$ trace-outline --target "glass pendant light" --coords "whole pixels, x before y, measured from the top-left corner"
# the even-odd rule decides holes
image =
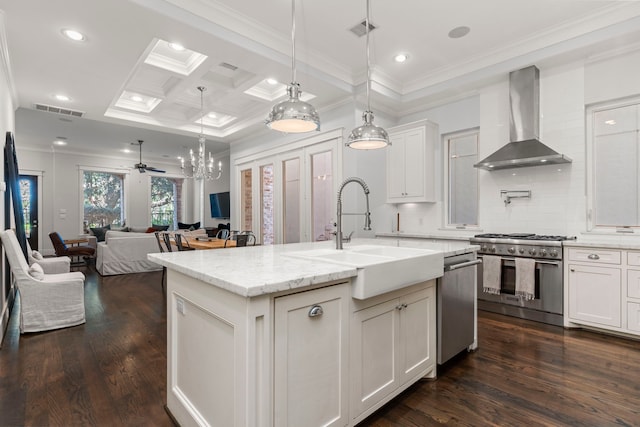
[[[364,124],[352,130],[345,145],[351,148],[356,149],[366,150],[383,148],[391,144],[387,133],[384,129],[373,124],[374,116],[371,110],[370,99],[371,74],[370,59],[370,50],[369,33],[370,29],[369,18],[369,0],[366,0],[366,19],[365,23],[366,29],[366,45],[367,67],[366,98],[367,96],[367,109],[363,114],[363,118]]]
[[[272,129],[288,133],[299,133],[319,130],[320,126],[320,121],[318,113],[312,105],[299,99],[301,93],[300,86],[296,81],[295,36],[295,0],[292,0],[292,81],[287,88],[287,92],[289,99],[278,104],[273,107],[265,123]]]

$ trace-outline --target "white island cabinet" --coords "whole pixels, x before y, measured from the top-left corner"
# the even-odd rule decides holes
[[[167,267],[167,409],[181,426],[342,426],[353,426],[420,378],[436,376],[435,278],[362,300],[352,297],[352,279],[358,275],[357,269],[336,263],[307,260],[286,256],[286,252],[330,247],[327,242],[265,247],[250,247],[221,250],[150,254],[149,258]]]

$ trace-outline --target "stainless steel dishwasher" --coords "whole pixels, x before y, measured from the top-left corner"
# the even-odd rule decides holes
[[[476,295],[476,266],[483,261],[476,258],[476,252],[444,258],[444,275],[438,280],[437,289],[437,363],[442,364],[465,349],[475,349]]]

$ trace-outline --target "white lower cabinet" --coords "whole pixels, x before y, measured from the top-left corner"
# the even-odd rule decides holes
[[[628,329],[635,332],[640,333],[640,303],[635,303],[629,302],[627,309],[627,325]]]
[[[354,301],[354,311],[351,318],[350,370],[351,374],[351,414],[354,424],[362,420],[416,380],[425,376],[435,376],[436,350],[435,324],[436,320],[435,280],[414,287],[362,301]]]
[[[345,350],[348,346],[350,285],[348,283],[275,298],[274,353],[274,425],[279,427],[318,426],[348,426],[348,354]]]
[[[569,315],[571,319],[584,321],[616,327],[621,327],[621,269],[598,266],[590,266],[569,264]]]
[[[631,250],[590,247],[565,247],[565,257],[568,261],[565,268],[565,326],[583,326],[612,331],[624,335],[640,336],[640,252]]]

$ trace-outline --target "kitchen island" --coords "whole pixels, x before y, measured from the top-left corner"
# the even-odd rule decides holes
[[[333,242],[295,244],[238,248],[225,251],[202,251],[150,254],[149,259],[167,267],[167,408],[180,425],[248,426],[355,425],[421,377],[436,377],[436,332],[435,279],[442,275],[443,257],[448,254],[471,252],[475,248],[467,244],[425,244],[414,250],[426,253],[425,274],[417,281],[390,286],[389,290],[355,298],[353,292],[362,270],[345,262],[330,262],[323,256],[333,250]],[[359,239],[345,246],[346,251],[365,248],[371,253],[380,248],[403,247],[402,241]],[[305,253],[320,254],[320,258],[304,257]],[[366,254],[348,254],[356,259]],[[438,272],[431,267],[440,263]]]

